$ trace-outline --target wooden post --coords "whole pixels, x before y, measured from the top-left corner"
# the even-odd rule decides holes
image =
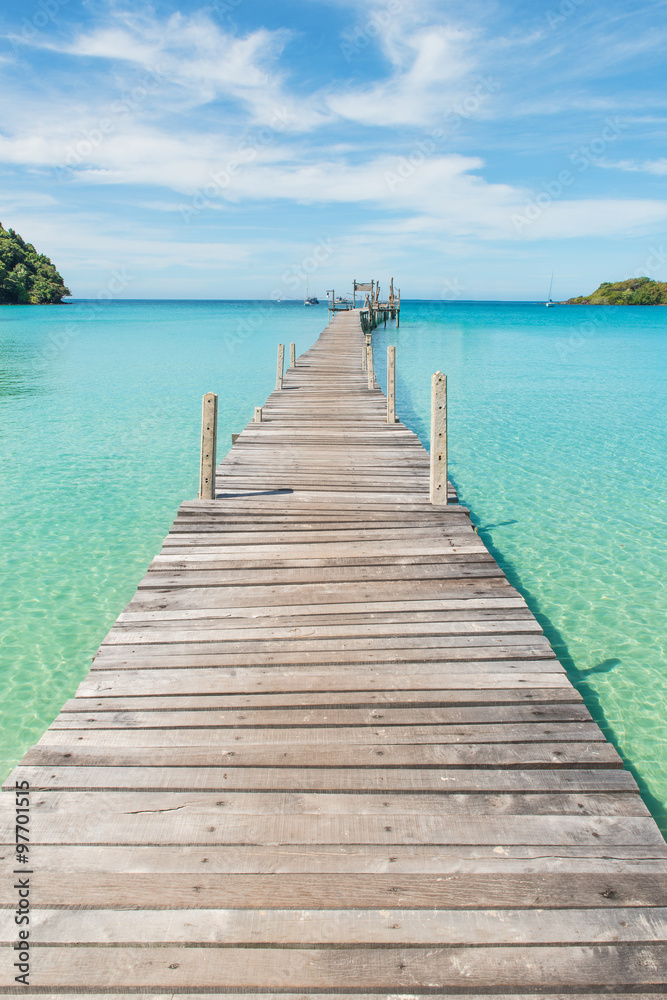
[[[390,345],[387,349],[387,424],[395,424],[396,420],[395,393],[395,345]]]
[[[277,365],[276,386],[276,390],[282,389],[283,385],[284,361],[284,346],[282,343],[278,345]]]
[[[367,367],[368,385],[368,389],[375,389],[373,363],[373,348],[371,343],[368,343],[367,348]]]
[[[202,416],[199,499],[215,500],[215,479],[216,457],[218,397],[214,392],[203,395],[202,408]]]
[[[253,422],[257,423],[262,422],[262,407],[255,407],[254,411]]]
[[[365,371],[367,366],[367,345],[362,346],[362,370]]]
[[[291,342],[290,345],[290,368],[295,368],[296,358],[295,343]]]
[[[432,377],[432,401],[430,451],[430,500],[433,505],[446,505],[448,501],[447,456],[447,376],[440,372],[436,372]]]

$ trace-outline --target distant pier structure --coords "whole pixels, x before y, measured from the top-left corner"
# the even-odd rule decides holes
[[[388,319],[396,322],[397,328],[400,324],[401,295],[400,289],[394,290],[394,281],[393,276],[390,280],[389,296],[383,300],[380,294],[380,282],[375,280],[362,282],[354,279],[353,288],[352,302],[341,297],[337,298],[333,289],[326,293],[330,296],[329,309],[332,319],[336,312],[353,310],[357,310],[357,293],[365,296],[360,312],[360,321],[363,333],[370,334],[382,322],[386,325]]]

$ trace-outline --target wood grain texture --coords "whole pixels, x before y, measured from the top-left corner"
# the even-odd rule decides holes
[[[239,948],[231,947],[206,949],[205,956],[195,949],[170,945],[152,949],[131,947],[109,948],[92,946],[63,948],[43,946],[36,958],[32,985],[66,988],[75,992],[81,979],[96,989],[112,983],[117,987],[176,990],[204,988],[313,989],[327,988],[427,990],[442,989],[541,988],[545,982],[559,983],[576,991],[583,987],[601,990],[611,987],[625,987],[639,980],[648,986],[664,988],[667,983],[667,944],[603,944],[599,945],[550,947],[402,948]],[[5,981],[11,975],[10,954],[6,949],[0,959],[0,973]]]
[[[187,500],[134,596],[99,647],[92,669],[49,728],[5,782],[0,820],[0,863],[14,866],[14,784],[30,782],[32,922],[30,988],[14,983],[11,919],[0,930],[0,993],[33,996],[228,996],[239,1000],[433,997],[486,1000],[655,998],[667,993],[667,847],[614,747],[605,741],[530,610],[486,549],[445,475],[443,419],[440,424],[438,503],[430,504],[430,458],[413,432],[395,419],[395,383],[387,401],[378,387],[357,311],[339,312],[313,347],[284,370],[284,349],[279,350],[276,387],[217,468],[214,499]],[[0,881],[0,905],[10,917],[17,903],[11,878]]]

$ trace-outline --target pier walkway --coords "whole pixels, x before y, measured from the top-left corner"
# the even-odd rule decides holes
[[[404,424],[387,425],[385,397],[361,369],[362,336],[358,312],[340,313],[266,401],[262,423],[249,423],[217,471],[217,500],[186,502],[138,590],[104,641],[86,680],[5,784],[1,827],[3,936],[0,994],[207,994],[352,996],[537,997],[654,997],[667,995],[667,847],[615,750],[604,740],[519,593],[510,586],[453,495],[447,508],[429,504],[429,455]],[[17,880],[30,877],[30,986],[15,983]],[[14,858],[14,790],[16,782],[30,782],[30,868]]]

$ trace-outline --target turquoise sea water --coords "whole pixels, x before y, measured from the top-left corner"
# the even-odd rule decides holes
[[[656,308],[559,307],[547,310],[542,304],[404,303],[400,329],[379,329],[374,336],[377,375],[384,388],[386,343],[397,344],[397,406],[400,417],[428,444],[430,375],[439,368],[449,375],[450,473],[485,540],[532,607],[598,721],[633,768],[653,813],[667,830],[667,557],[664,540],[667,483],[667,310]],[[209,390],[220,393],[220,454],[274,387],[276,344],[296,340],[298,353],[309,347],[327,321],[325,308],[307,310],[299,303],[82,302],[64,307],[0,307],[0,540],[5,576],[0,594],[0,769],[4,773],[40,735],[85,674],[94,651],[129,598],[166,533],[181,500],[196,494],[201,394]]]

